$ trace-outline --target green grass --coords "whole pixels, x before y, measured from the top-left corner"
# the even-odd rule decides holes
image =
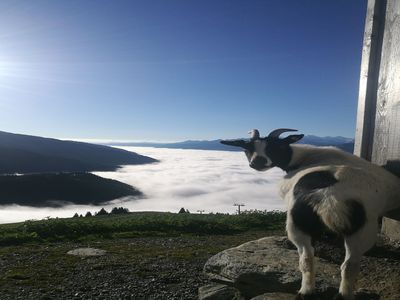
[[[203,235],[235,234],[251,230],[279,230],[284,229],[285,213],[274,211],[251,211],[238,215],[216,214],[183,214],[150,212],[132,213],[121,215],[100,216],[85,218],[53,219],[38,221],[28,221],[21,223],[0,225],[0,246],[45,242],[64,241],[88,241],[103,238],[129,238],[145,236],[171,236],[184,234]]]

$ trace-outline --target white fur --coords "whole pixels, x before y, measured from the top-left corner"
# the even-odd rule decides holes
[[[315,287],[315,270],[313,254],[314,250],[311,244],[311,237],[296,228],[291,216],[291,210],[295,201],[293,191],[298,180],[306,174],[318,171],[329,171],[339,181],[332,186],[315,191],[325,198],[314,209],[328,228],[334,229],[348,227],[350,221],[345,200],[355,199],[364,207],[367,219],[365,225],[353,235],[345,237],[346,257],[341,267],[342,278],[339,291],[345,299],[353,299],[353,289],[359,270],[361,256],[374,245],[378,228],[378,217],[400,206],[400,179],[384,169],[365,160],[332,147],[316,147],[301,145],[292,145],[293,154],[289,166],[299,167],[285,176],[280,188],[280,193],[286,202],[288,207],[287,230],[289,239],[297,246],[299,253],[299,267],[302,273],[302,285],[299,293],[304,294],[309,294],[313,292]]]
[[[364,208],[366,216],[366,223],[354,234],[344,237],[345,242],[346,256],[341,268],[341,274],[342,278],[339,291],[345,299],[353,299],[353,289],[359,270],[361,256],[374,245],[378,228],[378,218],[387,212],[400,207],[400,179],[383,168],[358,157],[333,147],[317,147],[306,145],[291,145],[292,155],[288,168],[289,172],[285,177],[280,187],[280,193],[287,204],[287,229],[288,237],[297,247],[299,254],[299,268],[302,273],[302,284],[299,294],[313,294],[315,287],[315,273],[314,250],[311,244],[311,237],[296,227],[292,219],[292,209],[295,203],[294,188],[299,179],[309,173],[320,171],[328,171],[338,180],[334,185],[314,191],[322,201],[314,206],[314,211],[318,214],[325,225],[332,230],[337,232],[350,227],[351,223],[349,208],[344,201],[354,200],[361,204]],[[269,169],[272,165],[272,161],[265,153],[267,142],[263,140],[255,140],[254,145],[254,153],[245,153],[250,163],[258,156],[264,157],[267,161],[263,170]]]

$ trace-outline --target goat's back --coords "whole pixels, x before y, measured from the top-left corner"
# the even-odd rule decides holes
[[[360,226],[362,218],[369,219],[374,219],[388,211],[400,206],[399,196],[400,194],[400,179],[384,169],[378,166],[366,162],[365,165],[362,161],[352,165],[333,165],[315,166],[301,169],[285,177],[281,185],[281,194],[287,203],[289,213],[299,212],[299,206],[304,213],[304,208],[310,207],[318,216],[329,229],[341,233],[351,232],[350,228],[356,229]],[[331,176],[330,184],[324,184],[318,183],[318,178],[326,183],[329,176]],[[314,183],[303,185],[311,178],[313,178]],[[360,224],[353,226],[355,220]],[[300,205],[308,205],[304,207]]]

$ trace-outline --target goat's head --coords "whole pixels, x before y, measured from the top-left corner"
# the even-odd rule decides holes
[[[254,129],[248,133],[251,134],[251,138],[246,140],[245,139],[229,140],[222,140],[221,143],[227,145],[240,147],[244,149],[247,158],[249,162],[249,166],[254,169],[260,171],[265,171],[276,166],[280,167],[287,166],[291,158],[292,151],[289,145],[303,138],[304,134],[294,135],[290,135],[285,138],[278,138],[282,133],[287,132],[298,131],[291,129],[277,129],[273,131],[266,137],[260,137],[258,129]]]

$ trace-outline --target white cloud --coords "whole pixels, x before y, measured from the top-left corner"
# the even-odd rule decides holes
[[[178,211],[182,206],[194,212],[201,209],[207,212],[227,212],[231,213],[235,212],[234,202],[242,202],[246,205],[245,209],[284,209],[284,204],[278,195],[278,183],[284,173],[278,169],[273,169],[266,172],[258,172],[248,167],[247,161],[243,153],[219,151],[187,150],[128,147],[123,148],[159,159],[160,163],[151,165],[133,166],[126,166],[118,172],[96,172],[97,175],[122,181],[139,188],[147,195],[147,199],[137,200],[126,206],[133,210],[149,210]]]
[[[124,201],[118,200],[111,204],[103,207],[110,209],[115,205],[127,207],[132,211],[166,211],[177,212],[182,206],[192,212],[196,211],[234,213],[236,209],[233,204],[237,202],[246,204],[245,209],[276,210],[284,210],[284,204],[278,195],[278,184],[284,173],[277,168],[264,172],[258,172],[248,167],[247,161],[243,153],[237,152],[190,150],[129,147],[122,148],[159,159],[160,163],[147,165],[125,166],[116,172],[96,172],[95,174],[103,177],[115,179],[132,185],[139,188],[147,197],[139,200],[124,199]],[[84,214],[88,211],[98,211],[101,207],[79,206],[69,206],[59,209],[30,208],[17,206],[11,206],[0,209],[0,223],[20,221],[28,219],[41,219],[47,216],[70,217],[76,212]]]

